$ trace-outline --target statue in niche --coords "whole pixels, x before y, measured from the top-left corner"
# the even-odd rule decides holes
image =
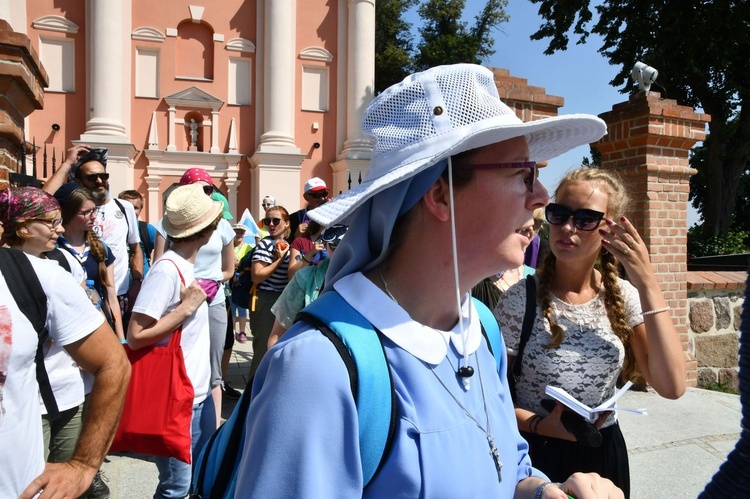
[[[197,146],[198,136],[198,130],[199,124],[195,122],[195,118],[191,118],[189,126],[190,132],[191,143],[190,145],[194,147]]]

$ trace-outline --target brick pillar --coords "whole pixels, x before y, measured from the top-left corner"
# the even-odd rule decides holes
[[[612,170],[619,174],[626,184],[634,202],[630,218],[647,245],[656,275],[668,304],[672,307],[671,313],[688,359],[688,386],[697,386],[697,367],[693,347],[688,343],[686,246],[687,240],[687,206],[689,191],[689,177],[697,172],[689,166],[689,151],[696,142],[705,140],[705,124],[711,120],[709,115],[697,113],[693,108],[679,105],[674,100],[664,99],[656,92],[639,92],[600,116],[608,124],[608,134],[595,145],[602,154],[602,168]]]
[[[26,35],[14,32],[6,20],[0,20],[0,188],[7,187],[9,172],[21,172],[17,156],[19,148],[24,139],[24,120],[32,111],[43,107],[43,87],[48,85],[47,75],[41,64],[38,56]]]
[[[494,74],[494,80],[498,90],[499,96],[503,102],[516,111],[517,116],[525,122],[527,122],[558,115],[558,109],[564,105],[564,98],[547,94],[544,88],[528,85],[527,79],[511,76],[509,70],[497,68],[489,68]]]
[[[558,96],[548,95],[543,87],[532,86],[528,84],[527,79],[511,76],[509,70],[497,68],[488,68],[494,73],[494,79],[500,99],[515,111],[517,115],[522,121],[529,122],[544,118],[558,116],[558,109],[564,105],[564,99]],[[539,168],[547,167],[547,162],[541,162],[537,164]]]

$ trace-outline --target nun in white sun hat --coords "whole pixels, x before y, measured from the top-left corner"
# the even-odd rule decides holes
[[[491,71],[477,65],[459,65],[437,67],[408,77],[376,97],[365,113],[363,126],[375,142],[372,162],[363,184],[310,212],[310,218],[326,226],[341,222],[351,226],[328,270],[325,293],[337,293],[379,331],[393,385],[395,416],[384,454],[373,470],[360,450],[360,435],[378,431],[360,427],[347,368],[332,342],[310,325],[299,321],[265,357],[256,375],[246,429],[248,437],[236,487],[248,496],[317,497],[491,497],[566,498],[565,491],[579,498],[623,497],[611,482],[594,474],[579,474],[562,484],[549,484],[543,474],[531,466],[525,441],[519,435],[506,382],[504,344],[498,354],[501,375],[482,335],[476,307],[468,291],[484,277],[520,265],[533,233],[533,211],[549,203],[547,191],[536,178],[536,162],[548,160],[577,146],[597,141],[606,131],[605,123],[591,115],[571,115],[524,123],[499,99]],[[252,458],[252,452],[263,448],[263,459]]]

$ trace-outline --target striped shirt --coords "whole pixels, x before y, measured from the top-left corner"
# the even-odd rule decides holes
[[[282,291],[289,281],[287,272],[290,258],[288,251],[285,257],[281,264],[279,264],[269,278],[258,285],[258,290],[275,291]],[[255,248],[252,259],[253,263],[257,261],[269,264],[274,263],[276,250],[275,245],[275,241],[271,236],[261,239]]]

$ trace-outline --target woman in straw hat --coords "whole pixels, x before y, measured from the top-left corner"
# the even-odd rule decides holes
[[[223,205],[204,194],[202,186],[197,183],[176,188],[167,200],[165,217],[161,222],[170,242],[170,248],[156,261],[147,275],[133,309],[127,340],[131,349],[139,349],[150,345],[168,343],[172,333],[182,324],[181,345],[185,361],[185,367],[194,391],[192,429],[192,449],[194,454],[202,447],[216,428],[215,410],[210,392],[209,321],[206,293],[194,278],[194,262],[199,249],[209,241],[221,219]],[[191,465],[174,458],[156,457],[155,461],[159,472],[159,483],[154,497],[183,497],[187,496],[191,475]]]
[[[577,474],[560,484],[551,484],[529,461],[526,442],[519,435],[507,387],[482,336],[477,309],[467,293],[484,277],[521,265],[532,234],[534,210],[549,202],[548,194],[536,178],[536,161],[545,161],[575,147],[595,141],[605,133],[605,124],[594,116],[576,115],[522,123],[511,109],[499,100],[491,71],[473,64],[436,67],[408,77],[379,95],[366,110],[363,126],[375,141],[371,166],[362,184],[312,211],[310,217],[324,226],[347,223],[350,227],[328,269],[324,293],[337,293],[379,331],[394,388],[396,419],[388,447],[374,475],[365,476],[360,455],[359,432],[357,410],[346,365],[329,339],[308,324],[299,323],[289,330],[266,356],[257,371],[246,428],[246,440],[237,483],[238,494],[251,497],[492,497],[565,498],[565,491],[582,498],[622,496],[612,483],[594,474]],[[505,351],[499,351],[501,373],[505,374]]]

